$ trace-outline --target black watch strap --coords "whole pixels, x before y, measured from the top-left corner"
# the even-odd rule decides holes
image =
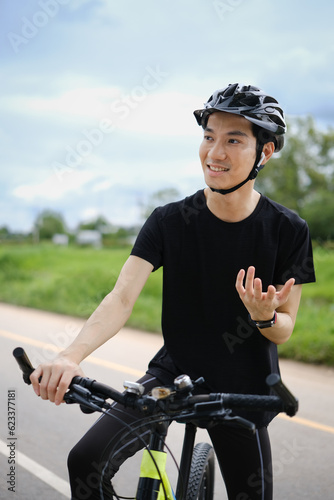
[[[261,321],[253,321],[249,313],[249,322],[254,325],[258,328],[262,329],[263,328],[267,328],[271,327],[275,325],[277,321],[277,313],[275,310],[273,318],[271,320]]]

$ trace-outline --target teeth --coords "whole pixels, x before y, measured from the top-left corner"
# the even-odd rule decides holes
[[[228,169],[226,168],[217,168],[210,165],[209,168],[214,171],[217,172],[224,171],[228,171]]]

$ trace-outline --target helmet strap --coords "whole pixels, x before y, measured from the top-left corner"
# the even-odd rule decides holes
[[[224,195],[228,194],[237,190],[240,188],[250,180],[252,180],[256,178],[260,170],[264,169],[264,165],[261,165],[262,159],[262,155],[263,145],[259,145],[261,146],[256,149],[258,150],[254,165],[248,176],[245,180],[231,188],[227,189],[216,189],[209,186],[210,189],[214,192]]]

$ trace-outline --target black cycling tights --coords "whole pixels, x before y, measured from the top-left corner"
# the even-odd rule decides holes
[[[116,403],[110,412],[111,416],[102,416],[90,429],[70,452],[68,460],[68,464],[72,496],[72,500],[112,500],[111,479],[125,460],[136,453],[147,442],[150,431],[148,427],[137,427],[142,440],[129,431],[125,424],[131,424],[143,418],[141,413],[126,409]],[[221,425],[213,428],[209,432],[227,489],[229,500],[272,500],[272,477],[270,444],[267,429],[263,428],[257,430],[255,434],[245,430]],[[146,391],[161,384],[156,378],[147,374],[139,382],[145,386]]]

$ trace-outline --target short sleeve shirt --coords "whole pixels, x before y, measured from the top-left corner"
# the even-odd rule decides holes
[[[204,191],[201,190],[186,199],[157,208],[148,219],[139,234],[131,253],[146,260],[157,269],[163,266],[163,288],[162,329],[164,340],[164,347],[150,363],[149,371],[167,384],[176,375],[185,373],[194,379],[204,377],[207,389],[211,391],[254,394],[269,394],[264,378],[271,373],[279,373],[277,346],[262,335],[248,320],[248,313],[235,288],[236,277],[240,269],[255,266],[257,276],[261,278],[265,290],[270,284],[277,285],[283,284],[293,276],[297,285],[315,281],[311,242],[307,224],[295,213],[263,196],[250,216],[240,222],[228,223],[216,217],[207,207]],[[251,417],[259,425],[266,425],[273,416],[267,413]]]

